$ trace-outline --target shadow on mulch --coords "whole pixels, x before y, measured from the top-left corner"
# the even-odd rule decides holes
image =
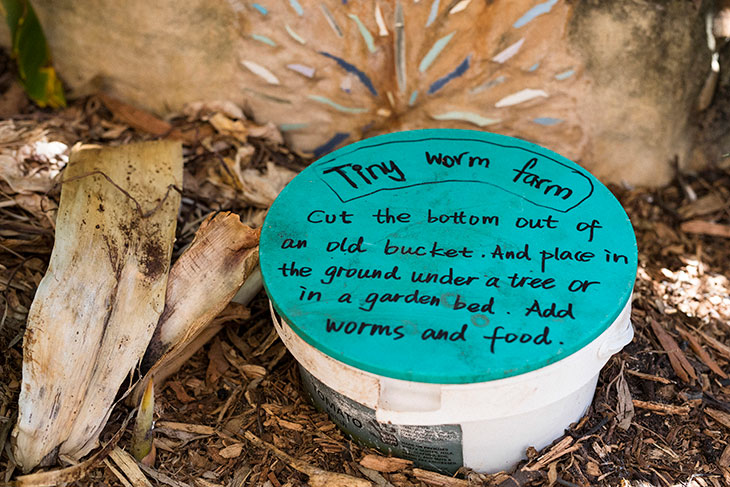
[[[251,320],[232,322],[156,393],[156,463],[147,475],[155,485],[246,486],[305,486],[307,478],[269,450],[252,446],[243,435],[247,431],[316,468],[362,477],[365,471],[382,486],[551,485],[641,485],[668,486],[690,481],[697,485],[730,485],[730,382],[725,374],[730,362],[730,247],[728,238],[703,235],[713,223],[730,230],[730,172],[727,165],[696,174],[680,174],[672,184],[657,190],[612,189],[634,223],[639,247],[639,269],[633,301],[634,341],[610,360],[601,373],[596,396],[586,416],[544,452],[528,451],[530,465],[548,451],[550,462],[538,469],[520,469],[514,478],[462,472],[457,479],[441,484],[423,482],[409,466],[392,473],[375,474],[359,465],[365,454],[377,453],[361,447],[344,436],[326,416],[305,400],[294,360],[275,336],[263,291],[251,304]],[[58,188],[53,186],[31,198],[20,198],[9,182],[0,178],[0,378],[0,482],[15,476],[8,435],[17,416],[17,399],[21,381],[22,335],[25,320],[35,289],[47,265],[53,241],[53,213],[58,201]],[[186,185],[178,228],[175,256],[191,240],[197,225],[209,211],[229,209],[260,221],[261,212],[234,191],[222,191],[226,178],[210,168],[249,152],[242,164],[262,171],[268,162],[295,170],[303,167],[302,159],[264,137],[237,141],[231,134],[213,131],[204,116],[173,119],[173,127],[198,130],[206,136],[185,146]],[[28,152],[24,165],[62,168],[64,155],[26,148],[41,141],[117,143],[152,138],[118,119],[95,97],[80,100],[58,113],[34,111],[0,123],[0,151]],[[121,485],[115,473],[102,462],[76,485]],[[102,440],[110,439],[129,411],[119,405],[112,416]],[[241,365],[261,365],[267,373],[262,377]],[[218,187],[200,190],[219,176]],[[126,432],[119,445],[128,446],[129,436]]]

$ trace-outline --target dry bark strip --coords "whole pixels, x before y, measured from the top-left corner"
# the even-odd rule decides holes
[[[727,345],[721,342],[712,336],[706,333],[701,330],[696,330],[707,342],[710,346],[727,359],[730,360],[730,347]]]
[[[725,448],[722,453],[720,459],[718,460],[718,464],[722,467],[729,467],[730,465],[730,444],[725,447]]]
[[[215,429],[209,426],[205,425],[182,423],[167,421],[160,421],[155,424],[159,428],[166,428],[193,434],[200,435],[206,435],[210,436],[215,434]]]
[[[381,474],[374,470],[359,465],[358,468],[362,474],[373,482],[379,487],[396,487],[381,475]]]
[[[543,469],[551,463],[560,458],[575,451],[580,448],[580,440],[574,442],[572,438],[567,435],[554,445],[544,454],[526,466],[523,470],[536,471]]]
[[[208,127],[204,127],[204,133],[185,132],[175,128],[169,123],[144,110],[135,107],[110,96],[106,94],[101,93],[97,95],[102,102],[114,115],[117,118],[135,129],[155,135],[181,141],[190,144],[197,142],[206,136],[211,135],[212,131]]]
[[[111,452],[109,456],[112,461],[116,464],[126,477],[133,487],[152,487],[151,483],[144,474],[133,457],[128,453],[116,446]]]
[[[413,475],[420,481],[432,486],[439,487],[468,487],[469,483],[467,480],[459,479],[434,472],[417,468],[413,468]]]
[[[292,468],[306,474],[309,478],[309,485],[312,487],[372,487],[373,484],[369,480],[362,479],[345,474],[326,471],[311,465],[301,460],[292,457],[276,447],[262,440],[247,430],[243,436],[250,442],[258,447],[267,449],[280,459],[286,463]]]
[[[379,472],[390,473],[402,470],[412,465],[413,462],[409,460],[393,457],[387,457],[371,454],[367,454],[359,462],[362,466]]]
[[[666,378],[644,373],[626,368],[625,372],[629,374],[639,378],[656,382],[663,384],[671,384],[674,382],[671,380]]]
[[[618,423],[617,426],[625,431],[629,429],[632,423],[635,413],[632,401],[632,397],[624,375],[623,365],[622,368],[617,379],[616,385],[617,393],[617,408],[616,419]]]
[[[259,230],[255,230],[242,223],[238,215],[228,212],[212,214],[203,221],[190,246],[175,263],[170,271],[163,311],[142,362],[142,370],[159,384],[181,365],[180,357],[188,358],[223,326],[220,322],[210,325],[236,294],[258,264],[258,250]],[[142,394],[144,383],[137,387],[135,398]]]
[[[730,429],[730,414],[725,412],[710,408],[705,408],[704,412],[713,419],[727,428]]]
[[[643,401],[634,399],[632,402],[634,407],[641,409],[644,409],[656,412],[661,414],[678,415],[687,415],[692,409],[688,406],[679,406],[655,402]]]
[[[59,453],[78,460],[95,447],[120,386],[137,365],[153,333],[163,307],[180,194],[172,188],[182,185],[182,150],[179,142],[162,141],[107,148],[83,148],[73,153],[65,173],[57,219],[55,242],[48,269],[40,284],[30,309],[24,341],[23,378],[19,402],[19,417],[14,433],[15,457],[25,472],[40,464],[52,464]]]
[[[701,345],[698,339],[690,332],[681,328],[678,328],[679,333],[688,341],[691,348],[702,362],[717,375],[723,378],[728,378],[727,374],[722,369],[717,363]]]
[[[158,484],[163,484],[168,485],[171,487],[190,487],[190,485],[186,483],[176,480],[156,470],[141,463],[137,464],[143,472],[158,482]],[[237,483],[232,485],[238,485]]]
[[[653,331],[660,343],[662,347],[667,353],[671,365],[678,377],[685,383],[693,383],[697,379],[696,372],[683,353],[674,339],[656,320],[650,320],[650,324]]]
[[[685,232],[726,238],[730,238],[730,226],[701,220],[691,220],[681,224],[680,229]]]
[[[580,441],[575,442],[571,436],[565,436],[550,448],[546,453],[515,472],[499,483],[499,487],[523,487],[538,479],[544,477],[542,471],[549,465],[560,458],[573,452],[581,448]]]

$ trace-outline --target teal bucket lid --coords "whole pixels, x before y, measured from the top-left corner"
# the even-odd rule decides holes
[[[321,158],[292,180],[270,208],[260,235],[260,261],[265,287],[276,311],[303,340],[330,357],[367,372],[398,379],[428,383],[459,384],[488,381],[527,373],[567,357],[593,341],[615,321],[631,296],[637,265],[636,241],[629,218],[609,190],[583,168],[561,156],[531,143],[505,136],[468,130],[432,129],[387,134],[351,144]]]

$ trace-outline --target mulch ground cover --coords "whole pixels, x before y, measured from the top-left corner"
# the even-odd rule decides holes
[[[679,173],[671,185],[651,190],[611,186],[634,224],[639,248],[639,265],[631,316],[636,334],[632,343],[611,359],[601,373],[595,398],[586,416],[542,452],[531,450],[515,472],[485,475],[463,470],[453,478],[430,474],[406,463],[385,458],[345,437],[327,417],[309,404],[301,388],[296,363],[275,335],[263,290],[251,304],[251,319],[230,321],[221,333],[196,354],[156,393],[155,463],[140,467],[146,479],[128,479],[111,458],[97,461],[75,485],[262,486],[307,486],[314,468],[366,479],[379,486],[596,485],[730,485],[730,228],[730,160],[724,160],[699,173]],[[0,91],[12,98],[4,106],[14,112],[0,120],[0,483],[19,476],[12,457],[10,434],[17,415],[22,363],[22,339],[26,317],[36,288],[46,268],[53,244],[54,214],[60,192],[58,182],[72,144],[117,144],[169,136],[184,140],[185,174],[182,206],[177,227],[176,256],[190,242],[200,221],[211,211],[232,210],[253,224],[260,224],[267,205],[286,181],[306,164],[306,159],[290,152],[274,127],[252,123],[237,108],[222,104],[192,107],[190,111],[166,122],[108,98],[95,96],[77,100],[64,110],[51,111],[34,108],[11,90],[12,83],[0,76]],[[116,434],[130,409],[119,404],[112,415],[101,440],[108,441]],[[129,446],[129,432],[122,432],[119,447]]]

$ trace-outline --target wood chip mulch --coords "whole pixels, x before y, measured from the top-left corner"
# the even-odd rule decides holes
[[[466,471],[449,478],[414,468],[410,463],[384,457],[351,441],[304,398],[295,362],[273,332],[263,291],[251,305],[251,319],[231,323],[156,393],[155,464],[138,466],[139,477],[125,472],[123,453],[131,435],[124,431],[115,454],[93,466],[76,485],[260,486],[273,487],[315,485],[315,471],[346,474],[380,486],[513,486],[528,485],[715,486],[730,485],[730,265],[730,165],[727,160],[697,174],[679,174],[672,184],[657,190],[612,188],[633,221],[639,246],[639,267],[633,303],[634,341],[610,361],[603,370],[589,414],[543,451],[528,450],[526,459],[513,474],[482,475]],[[264,171],[268,164],[293,172],[305,166],[302,158],[287,151],[273,131],[243,119],[223,107],[204,107],[197,112],[168,121],[144,119],[135,125],[135,111],[96,96],[75,101],[65,111],[49,112],[29,107],[0,123],[0,378],[0,484],[17,476],[8,437],[17,416],[17,399],[21,381],[22,333],[35,288],[46,269],[53,241],[53,215],[60,191],[53,181],[61,171],[70,146],[78,142],[112,144],[162,137],[181,137],[185,142],[185,187],[176,245],[177,252],[189,243],[199,222],[210,211],[230,209],[260,223],[262,203],[239,179],[236,167]],[[102,438],[107,441],[115,434],[130,410],[118,405]],[[11,152],[20,163],[18,179],[3,177],[2,168]],[[332,477],[328,485],[348,485],[342,477]],[[226,119],[211,119],[222,112]]]

